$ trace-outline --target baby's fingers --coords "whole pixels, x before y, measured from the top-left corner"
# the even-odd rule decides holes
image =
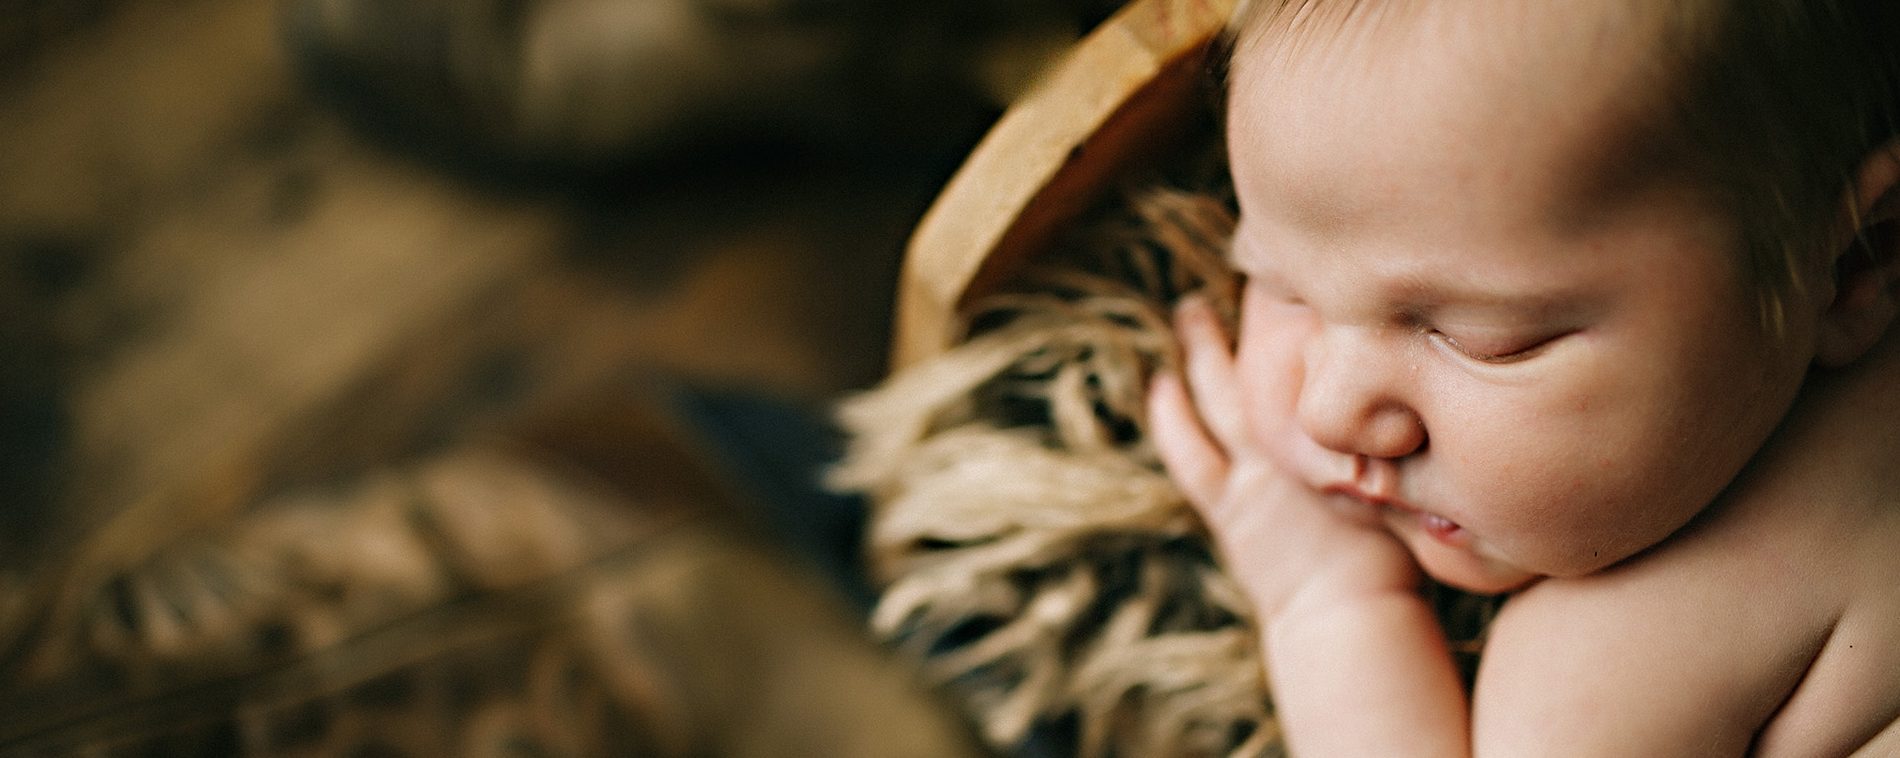
[[[1213,306],[1202,298],[1189,296],[1176,307],[1175,327],[1182,349],[1187,382],[1197,414],[1218,445],[1230,453],[1244,447],[1246,438],[1242,396],[1226,333]]]
[[[1176,374],[1160,372],[1151,381],[1148,394],[1149,435],[1169,475],[1191,502],[1203,507],[1216,503],[1223,490],[1229,464],[1226,452],[1212,439],[1203,425],[1186,387]]]

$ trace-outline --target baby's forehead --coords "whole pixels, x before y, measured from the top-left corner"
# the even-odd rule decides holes
[[[1237,21],[1236,46],[1244,48],[1261,44],[1286,47],[1280,51],[1298,56],[1315,51],[1354,51],[1361,46],[1388,44],[1401,37],[1422,35],[1435,46],[1481,56],[1487,52],[1505,54],[1524,43],[1542,53],[1634,51],[1632,46],[1647,46],[1663,34],[1681,34],[1683,27],[1697,25],[1694,0],[1675,0],[1682,8],[1649,0],[1483,0],[1479,2],[1447,2],[1437,0],[1257,0],[1248,4]]]
[[[1584,206],[1646,165],[1638,148],[1648,142],[1669,70],[1663,15],[1631,0],[1490,0],[1486,2],[1292,3],[1298,12],[1268,13],[1238,39],[1231,68],[1229,130],[1237,183],[1259,173],[1263,182],[1306,187],[1323,196],[1332,179],[1382,177],[1380,182],[1334,191],[1334,204],[1377,203],[1376,192],[1443,192],[1473,183],[1545,200],[1552,209]]]

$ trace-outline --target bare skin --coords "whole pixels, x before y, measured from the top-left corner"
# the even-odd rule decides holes
[[[1198,507],[1261,616],[1264,655],[1283,726],[1296,753],[1315,755],[1839,755],[1900,741],[1900,582],[1900,337],[1891,336],[1900,256],[1893,243],[1900,154],[1890,146],[1870,156],[1842,204],[1839,242],[1805,263],[1817,284],[1792,299],[1784,332],[1760,330],[1748,288],[1735,272],[1726,222],[1683,187],[1653,181],[1584,201],[1575,177],[1626,115],[1620,99],[1640,68],[1606,71],[1604,61],[1640,61],[1656,42],[1612,0],[1555,5],[1530,3],[1426,4],[1337,44],[1243,45],[1235,59],[1228,137],[1242,213],[1234,261],[1249,276],[1234,350],[1208,307],[1189,301],[1177,315],[1186,376],[1157,378],[1150,396],[1152,436],[1172,475]],[[1494,626],[1474,693],[1462,690],[1440,632],[1417,590],[1422,574],[1475,591],[1514,592]],[[1849,251],[1872,264],[1837,266]]]
[[[1158,379],[1152,400],[1157,436],[1177,477],[1198,470],[1202,485],[1229,489],[1196,497],[1229,560],[1263,607],[1264,647],[1282,720],[1297,755],[1814,755],[1883,754],[1900,743],[1900,692],[1889,673],[1900,669],[1899,615],[1900,533],[1900,431],[1900,335],[1890,335],[1849,370],[1816,373],[1791,416],[1732,488],[1691,525],[1645,554],[1584,576],[1544,579],[1513,596],[1495,623],[1475,690],[1467,701],[1430,612],[1407,586],[1376,587],[1380,571],[1395,570],[1394,586],[1417,576],[1396,551],[1376,556],[1398,567],[1345,565],[1350,546],[1316,540],[1306,548],[1310,527],[1340,527],[1335,505],[1277,471],[1245,441],[1218,448],[1212,426],[1179,426],[1194,409],[1179,378]],[[1184,307],[1180,327],[1201,398],[1223,393],[1225,344],[1213,315],[1197,304]],[[1266,565],[1313,550],[1296,559],[1334,570],[1303,572],[1292,590],[1267,597]]]

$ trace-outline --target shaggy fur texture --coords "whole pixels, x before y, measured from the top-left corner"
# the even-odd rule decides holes
[[[1246,607],[1238,588],[1211,561],[1207,537],[1147,445],[1142,408],[1146,376],[1174,357],[1167,308],[1184,292],[1204,289],[1231,304],[1234,280],[1222,260],[1233,219],[1230,201],[1212,192],[1145,191],[1095,219],[1052,260],[1024,276],[1017,287],[979,303],[970,340],[845,404],[840,415],[856,437],[846,461],[833,472],[833,485],[869,493],[877,504],[871,537],[874,565],[887,586],[872,623],[878,633],[926,659],[929,670],[968,705],[993,743],[1008,749],[1039,728],[1072,739],[1083,756],[1256,755],[1280,751]]]

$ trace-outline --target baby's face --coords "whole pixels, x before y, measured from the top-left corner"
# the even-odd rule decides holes
[[[1510,589],[1540,575],[1573,576],[1598,570],[1658,543],[1686,524],[1734,477],[1789,407],[1807,364],[1808,329],[1797,316],[1786,342],[1767,338],[1734,258],[1731,225],[1675,181],[1596,182],[1612,160],[1652,38],[1651,24],[1618,15],[1623,2],[1422,3],[1403,17],[1356,19],[1287,44],[1270,36],[1242,49],[1234,62],[1228,137],[1242,217],[1233,255],[1248,277],[1237,349],[1250,421],[1284,463],[1314,487],[1385,504],[1384,517],[1429,573],[1446,583],[1486,592]]]

